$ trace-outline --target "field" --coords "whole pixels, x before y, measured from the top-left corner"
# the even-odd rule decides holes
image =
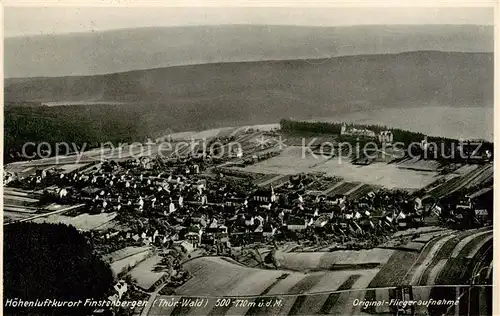
[[[324,191],[330,188],[340,182],[341,180],[340,178],[330,177],[326,178],[317,178],[310,183],[306,186],[306,190],[311,191]]]
[[[335,190],[330,191],[328,195],[332,195],[331,196],[336,194],[347,195],[352,191],[362,186],[363,185],[357,182],[343,182],[343,183],[334,189]]]
[[[140,287],[146,290],[151,288],[157,281],[164,277],[166,273],[161,271],[155,271],[155,269],[161,261],[162,257],[158,255],[153,256],[148,258],[140,263],[132,269],[129,273],[131,277],[135,280]]]
[[[33,195],[33,193],[17,189],[8,188],[4,187],[3,203],[4,219],[5,222],[9,222],[28,218],[34,215],[37,211],[37,204],[39,200]]]
[[[317,172],[324,172],[328,176],[342,177],[345,181],[361,183],[389,188],[418,189],[425,187],[438,179],[438,173],[431,171],[424,171],[404,169],[399,168],[395,165],[383,163],[376,163],[366,166],[359,166],[351,164],[347,159],[339,160],[336,158],[330,159],[320,156],[314,156],[308,153],[304,155],[301,147],[287,147],[280,155],[241,169],[243,170],[258,173],[291,174]],[[347,192],[343,186],[339,193],[344,194],[355,187],[348,187]]]
[[[223,315],[273,315],[277,314],[300,315],[336,309],[352,314],[352,301],[324,292],[338,290],[359,289],[351,294],[363,296],[363,289],[378,271],[377,269],[370,269],[351,271],[325,271],[308,273],[294,272],[283,270],[266,270],[249,268],[214,257],[204,257],[189,261],[185,264],[185,268],[192,273],[193,277],[176,291],[176,295],[196,297],[216,293],[221,296],[230,295],[234,297],[240,295],[266,295],[266,297],[259,297],[249,298],[250,302],[266,301],[275,298],[282,300],[280,305],[264,306],[239,306],[233,305],[215,307],[215,299],[209,299],[206,309],[179,307],[172,308],[153,306],[149,315],[184,315],[188,314]],[[159,298],[171,299],[164,296]],[[294,296],[280,296],[283,294]],[[314,295],[310,293],[322,293]]]
[[[435,198],[439,198],[454,192],[460,189],[464,188],[468,188],[493,179],[493,165],[489,164],[484,165],[479,167],[474,165],[470,167],[465,166],[457,170],[456,172],[458,175],[454,177],[449,179],[445,182],[440,185],[429,190],[428,195]]]
[[[126,247],[103,257],[103,260],[110,263],[111,270],[112,270],[114,275],[117,275],[126,270],[134,267],[139,263],[151,256],[151,249],[148,247]]]
[[[335,269],[335,266],[350,266],[354,267],[357,265],[369,264],[384,265],[394,252],[394,250],[382,249],[375,248],[375,249],[355,251],[346,250],[342,250],[331,252],[306,252],[302,253],[298,252],[292,253],[288,253],[278,252],[276,256],[279,264],[281,268],[300,271],[311,270],[326,270]]]
[[[436,171],[440,169],[441,165],[439,162],[431,160],[424,160],[416,158],[408,158],[400,161],[395,164],[399,168],[415,170],[426,171]]]
[[[360,187],[353,191],[349,194],[349,198],[354,200],[357,199],[358,199],[367,194],[371,191],[376,191],[376,189],[380,187],[377,186],[365,184],[364,184],[360,186]]]
[[[311,171],[324,172],[328,175],[341,177],[348,181],[360,182],[373,185],[378,185],[389,188],[419,189],[436,180],[437,173],[433,172],[429,172],[401,169],[391,164],[379,163],[375,163],[365,166],[360,166],[354,165],[345,160],[332,159],[322,164],[316,166],[310,169]]]
[[[426,246],[422,251],[416,252],[378,248],[368,250],[302,253],[293,253],[278,251],[276,256],[280,266],[278,270],[250,268],[228,258],[220,257],[202,257],[187,261],[183,266],[193,275],[187,282],[176,290],[173,297],[161,295],[160,299],[175,301],[191,298],[211,296],[224,297],[229,304],[216,306],[216,298],[210,298],[203,308],[191,307],[153,306],[149,311],[149,315],[285,315],[333,314],[338,315],[361,315],[365,312],[389,313],[389,307],[385,306],[363,310],[361,306],[353,306],[354,299],[367,300],[389,300],[392,296],[388,287],[400,285],[455,284],[470,270],[473,259],[488,251],[492,244],[492,229],[485,228],[466,231],[441,230],[438,235],[434,230],[422,231],[419,243]],[[414,299],[427,300],[431,294],[431,288],[415,288]],[[338,266],[348,267],[344,270],[335,270]],[[363,267],[369,263],[375,264],[372,268]],[[246,304],[237,304],[242,299]]]
[[[117,215],[114,211],[113,213],[103,213],[94,215],[90,215],[86,213],[71,217],[63,215],[50,215],[46,217],[39,218],[34,220],[34,222],[41,223],[60,223],[73,226],[78,229],[85,230],[94,230],[99,229],[105,225],[113,220]]]
[[[288,147],[277,156],[244,168],[245,171],[260,173],[290,174],[295,174],[303,172],[310,172],[311,168],[326,161],[326,158],[318,156],[318,158],[311,155],[303,155],[303,151],[301,147]]]

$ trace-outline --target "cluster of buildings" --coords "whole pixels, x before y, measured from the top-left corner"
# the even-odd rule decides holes
[[[27,177],[17,184],[29,189],[43,191],[43,198],[62,204],[85,204],[84,211],[94,214],[105,213],[116,213],[115,224],[99,231],[92,239],[101,253],[108,255],[129,247],[148,247],[148,256],[139,261],[148,268],[167,260],[167,272],[157,273],[141,284],[141,288],[148,291],[165,282],[179,283],[187,278],[181,267],[181,262],[195,256],[200,249],[213,254],[232,256],[232,248],[260,243],[275,245],[285,241],[306,242],[327,242],[342,245],[350,242],[360,247],[367,247],[380,238],[385,238],[396,230],[426,225],[426,217],[452,217],[459,220],[458,214],[476,212],[475,217],[484,217],[488,212],[475,209],[473,200],[479,197],[471,196],[463,203],[452,206],[445,203],[436,204],[429,208],[418,198],[404,191],[382,189],[371,191],[355,199],[342,195],[326,195],[306,191],[307,175],[290,176],[287,181],[275,186],[258,187],[248,180],[242,180],[236,176],[222,173],[216,164],[203,158],[171,159],[167,161],[157,158],[144,157],[119,162],[105,161],[84,169],[66,173],[50,170]],[[142,275],[144,268],[133,268],[128,271],[122,264],[115,264],[117,276],[126,273]],[[392,133],[384,132],[379,135],[381,142],[392,142]],[[372,134],[363,131],[349,130],[344,133]]]
[[[213,247],[219,252],[227,251],[230,247],[259,242],[294,240],[305,238],[302,234],[314,232],[320,237],[339,241],[349,237],[368,238],[372,234],[414,225],[419,222],[418,210],[411,207],[410,197],[403,201],[392,192],[370,192],[360,199],[353,201],[342,195],[331,196],[309,195],[304,190],[304,177],[290,177],[289,181],[277,187],[258,188],[247,182],[243,184],[230,176],[219,174],[201,173],[206,166],[202,162],[186,160],[165,166],[159,162],[144,158],[136,161],[106,162],[89,170],[67,174],[52,173],[34,176],[30,181],[35,186],[44,186],[46,198],[51,198],[60,203],[85,203],[89,213],[117,212],[120,218],[133,222],[140,218],[148,219],[149,226],[126,223],[127,229],[118,235],[134,243],[166,245],[171,246],[175,243],[184,244],[183,248],[188,252],[203,245]],[[160,224],[151,228],[152,221]],[[119,233],[112,233],[112,237]]]

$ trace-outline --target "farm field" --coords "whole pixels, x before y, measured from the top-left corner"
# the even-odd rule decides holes
[[[430,160],[426,160],[415,158],[407,158],[395,164],[398,168],[415,170],[426,171],[436,171],[440,169],[441,165],[439,162]]]
[[[348,250],[339,250],[332,252],[292,252],[290,253],[278,252],[276,256],[281,268],[300,271],[309,270],[328,270],[334,268],[335,265],[352,265],[352,266],[370,263],[378,265],[382,265],[386,263],[394,252],[394,250],[374,248],[374,249],[354,251]]]
[[[256,185],[261,186],[269,185],[270,183],[282,175],[272,174],[256,174],[255,173],[256,177],[253,181]]]
[[[344,182],[339,186],[334,189],[335,190],[330,191],[328,195],[331,196],[338,194],[342,195],[346,195],[351,191],[360,186],[360,183],[358,182]]]
[[[261,173],[291,174],[295,174],[303,172],[312,172],[311,168],[316,165],[325,162],[327,158],[319,157],[315,157],[311,155],[302,156],[302,147],[288,147],[282,151],[279,155],[247,167],[243,168],[246,171]]]
[[[310,171],[321,172],[325,172],[327,175],[340,177],[347,181],[359,182],[374,185],[379,185],[390,189],[394,188],[411,189],[419,189],[431,183],[436,180],[438,175],[436,172],[420,171],[401,169],[392,164],[380,163],[375,163],[365,166],[352,165],[348,160],[339,160],[334,158],[323,163],[310,168]]]
[[[260,182],[258,185],[261,187],[270,186],[272,186],[276,188],[286,183],[290,178],[290,176],[285,174],[286,175],[276,175],[272,178],[267,180],[267,181]]]
[[[328,178],[330,179],[326,179],[316,180],[306,186],[306,189],[312,191],[324,191],[332,187],[343,180],[339,179],[341,178]]]
[[[9,207],[5,207],[4,205],[3,214],[4,218],[4,222],[7,223],[13,222],[31,217],[33,216],[32,212],[25,212],[21,210],[21,213],[19,210]]]
[[[19,189],[8,188],[4,188],[3,200],[4,222],[10,222],[15,221],[31,217],[37,212],[37,208],[38,198],[31,192],[24,191]]]
[[[288,147],[280,153],[280,155],[241,169],[247,171],[258,173],[295,174],[303,172],[307,173],[316,172],[324,173],[328,176],[338,177],[350,182],[358,182],[367,184],[376,185],[388,188],[419,189],[428,185],[438,179],[439,175],[436,171],[427,171],[404,169],[399,168],[395,164],[375,163],[365,166],[354,165],[347,159],[334,158],[330,159],[319,155],[314,156],[309,153],[303,154],[303,149],[300,147]]]
[[[452,178],[447,181],[436,187],[431,189],[427,194],[435,198],[439,198],[445,196],[454,192],[462,188],[468,188],[484,182],[493,179],[493,165],[489,164],[488,164],[474,168],[473,167],[469,168],[462,167],[460,172],[460,176]]]
[[[73,226],[78,229],[85,230],[94,230],[99,229],[109,222],[111,222],[117,215],[116,211],[112,213],[104,213],[92,215],[86,213],[78,215],[73,217],[61,215],[49,215],[45,217],[38,218],[32,221],[38,223],[60,223]]]
[[[193,277],[176,291],[175,295],[195,297],[217,293],[221,296],[231,295],[233,301],[239,296],[255,295],[256,297],[248,297],[249,302],[265,301],[267,299],[277,298],[282,300],[279,306],[262,307],[254,306],[237,306],[215,307],[215,299],[208,299],[207,308],[202,309],[194,307],[172,308],[154,306],[149,310],[149,315],[184,315],[193,313],[207,315],[281,315],[309,314],[316,313],[322,310],[344,309],[353,315],[359,315],[352,308],[352,301],[345,299],[343,305],[339,305],[340,301],[335,295],[320,292],[340,290],[360,289],[351,293],[362,297],[366,286],[378,271],[377,269],[369,269],[352,271],[318,272],[309,273],[293,272],[282,270],[267,270],[248,268],[214,257],[206,257],[190,260],[185,265],[186,269],[192,273]],[[160,298],[171,299],[167,296],[160,296]],[[267,295],[267,297],[257,297],[259,295]],[[319,293],[314,296],[310,293]]]
[[[379,186],[364,184],[362,186],[357,189],[353,191],[349,194],[349,198],[354,200],[357,199],[358,199],[367,194],[371,191],[375,191],[380,188]]]
[[[115,276],[123,272],[127,269],[132,268],[150,256],[151,256],[151,249],[147,247],[127,247],[126,249],[122,249],[118,251],[103,258],[105,261],[110,262],[110,266],[112,271]]]
[[[154,283],[163,277],[167,273],[160,271],[155,271],[156,266],[161,263],[162,257],[159,255],[155,255],[148,258],[137,265],[128,273],[132,278],[136,280],[137,284],[144,289],[148,289],[152,287]]]

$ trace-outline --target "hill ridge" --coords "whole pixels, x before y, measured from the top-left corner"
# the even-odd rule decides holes
[[[272,63],[275,62],[297,62],[302,61],[306,62],[310,61],[315,62],[326,62],[332,59],[351,57],[368,57],[377,56],[400,55],[406,55],[416,53],[441,53],[445,54],[449,53],[458,54],[493,54],[493,52],[480,52],[462,51],[458,52],[454,51],[432,50],[416,50],[414,51],[407,51],[395,53],[366,54],[348,55],[344,55],[319,58],[306,58],[284,59],[254,60],[231,61],[223,62],[210,62],[197,64],[175,65],[160,67],[130,70],[111,73],[106,73],[91,75],[78,75],[56,76],[26,77],[17,77],[5,78],[5,83],[6,85],[10,84],[9,81],[46,79],[61,78],[78,78],[97,77],[114,75],[125,74],[130,74],[147,71],[151,71],[172,68],[180,68],[193,66],[210,65],[237,64],[244,64],[266,62]]]
[[[34,35],[26,37],[11,37],[5,39],[5,77],[10,78],[79,75],[90,75],[121,72],[139,69],[150,69],[178,65],[202,64],[212,62],[225,62],[273,60],[304,59],[348,55],[391,53],[424,50],[487,52],[493,51],[493,27],[473,25],[399,25],[323,27],[317,26],[232,25],[155,28],[142,28],[111,30],[92,33],[73,33],[57,35]]]

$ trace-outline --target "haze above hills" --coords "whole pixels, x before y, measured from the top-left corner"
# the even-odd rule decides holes
[[[493,27],[473,25],[388,25],[340,27],[277,26],[261,25],[223,25],[221,26],[199,26],[126,29],[91,33],[77,33],[5,38],[5,78],[34,77],[48,77],[104,74],[181,65],[227,62],[302,59],[316,59],[353,55],[397,53],[412,51],[429,50],[463,52],[493,52]]]

